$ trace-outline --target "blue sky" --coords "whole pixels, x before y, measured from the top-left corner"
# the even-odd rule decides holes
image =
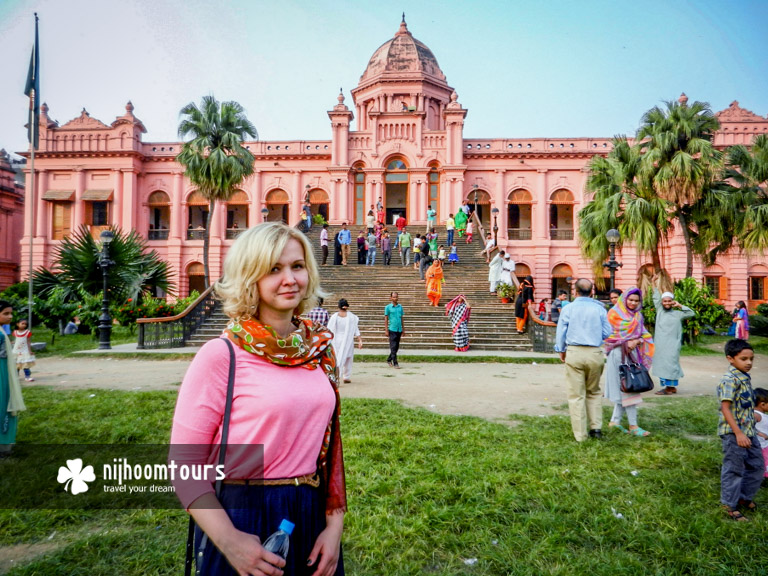
[[[465,137],[604,136],[634,132],[644,111],[685,91],[691,100],[708,101],[716,112],[734,100],[761,116],[768,116],[768,1],[659,0],[635,1],[422,1],[405,3],[335,0],[265,2],[257,0],[1,0],[0,5],[0,54],[4,54],[0,98],[0,148],[16,151],[27,149],[25,125],[28,103],[23,91],[33,38],[33,11],[40,15],[42,93],[53,118],[63,123],[79,115],[82,107],[107,124],[123,113],[129,98],[148,130],[144,141],[176,140],[179,109],[211,92],[219,99],[240,101],[263,140],[331,138],[327,111],[334,105],[341,86],[351,108],[350,89],[356,86],[373,51],[396,33],[404,9],[411,34],[430,47],[467,113]]]

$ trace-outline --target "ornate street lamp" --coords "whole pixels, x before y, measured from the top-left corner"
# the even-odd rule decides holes
[[[618,230],[614,229],[610,229],[606,234],[606,239],[608,240],[610,249],[609,256],[609,260],[607,263],[603,263],[603,267],[608,268],[610,273],[610,290],[615,290],[615,275],[616,269],[623,266],[623,263],[617,262],[615,258],[615,247],[620,239],[620,234]]]
[[[262,221],[266,223],[269,212],[268,208],[266,206],[262,208],[261,213],[263,218]]]
[[[478,185],[474,183],[473,187],[474,193],[474,211],[475,215],[477,213],[478,195]]]
[[[495,245],[498,246],[498,233],[497,218],[499,213],[499,209],[495,207],[491,210],[494,220],[493,230]]]
[[[99,266],[101,267],[103,276],[103,297],[101,313],[99,320],[99,330],[100,334],[99,341],[99,350],[111,350],[111,340],[112,320],[109,311],[108,286],[108,270],[114,263],[109,257],[109,246],[114,238],[114,233],[110,230],[103,230],[100,235],[102,246],[99,259]]]

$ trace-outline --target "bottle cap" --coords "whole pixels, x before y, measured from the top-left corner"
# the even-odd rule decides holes
[[[295,527],[294,523],[293,523],[286,519],[283,519],[279,527],[279,529],[289,535],[292,534],[293,531]]]

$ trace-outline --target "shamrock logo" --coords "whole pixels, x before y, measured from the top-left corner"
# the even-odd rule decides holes
[[[89,465],[83,468],[83,461],[78,458],[73,460],[67,460],[67,467],[62,466],[59,469],[57,480],[60,484],[65,484],[64,488],[67,492],[71,482],[71,493],[74,495],[88,491],[87,482],[91,482],[95,481],[95,476],[93,467]]]

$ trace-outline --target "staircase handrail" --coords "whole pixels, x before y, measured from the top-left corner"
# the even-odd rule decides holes
[[[184,347],[194,332],[205,320],[211,316],[216,306],[216,301],[213,291],[213,286],[210,286],[182,312],[174,316],[157,318],[140,318],[136,320],[139,329],[137,349],[156,348],[165,348]]]
[[[529,312],[528,316],[532,323],[530,327],[529,333],[534,352],[554,353],[554,348],[556,337],[556,332],[557,324],[550,321],[543,321],[538,318],[538,311],[534,309],[534,304],[530,303],[528,308]]]

